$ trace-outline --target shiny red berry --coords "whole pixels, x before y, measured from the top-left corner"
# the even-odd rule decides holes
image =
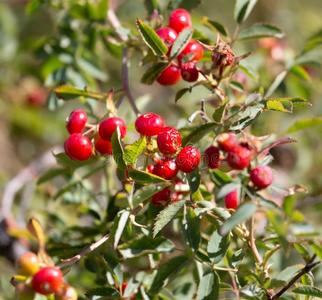
[[[169,27],[165,27],[158,29],[156,32],[163,42],[168,48],[168,50],[167,54],[169,55],[173,44],[177,37],[177,34],[175,30]]]
[[[19,275],[30,276],[32,276],[39,271],[39,262],[38,257],[35,253],[31,252],[27,252],[18,257],[18,258],[15,263],[15,266],[17,271]]]
[[[240,170],[241,170],[249,166],[250,164],[250,158],[251,152],[247,148],[240,146],[236,146],[232,151],[228,152],[227,161],[230,166],[235,169]]]
[[[72,159],[75,160],[84,161],[90,158],[92,153],[92,146],[90,140],[81,134],[79,133],[75,133],[71,135],[70,135],[66,141],[65,140],[64,146],[66,154]]]
[[[45,267],[41,269],[34,275],[34,276],[32,280],[32,286],[34,291],[40,294],[46,295],[51,294],[55,292],[64,284],[62,271],[56,267]]]
[[[153,174],[168,180],[172,179],[178,173],[178,169],[175,160],[172,158],[163,158],[159,163],[155,165],[153,170]]]
[[[121,137],[123,139],[127,132],[127,127],[124,121],[124,120],[121,119],[117,117],[113,117],[103,120],[99,126],[99,134],[101,138],[105,140],[110,141],[114,132],[117,128],[119,126]]]
[[[153,164],[149,165],[147,167],[147,172],[153,174],[153,169],[154,171],[155,165]]]
[[[163,71],[156,80],[160,85],[166,86],[170,86],[175,84],[180,80],[181,76],[180,69],[172,64],[165,69]]]
[[[190,146],[183,148],[179,153],[176,158],[176,163],[179,169],[185,173],[189,173],[193,171],[193,170],[197,168],[200,162],[201,158],[200,152],[195,148]]]
[[[147,113],[140,115],[137,119],[135,123],[135,127],[137,131],[141,134],[145,136],[152,136],[157,135],[160,131],[165,125],[164,121],[162,117],[156,114],[152,113]]]
[[[177,33],[181,32],[182,30],[188,27],[192,27],[192,23],[190,14],[189,13],[189,12],[184,9],[176,9],[170,14],[169,19],[169,26],[174,29]]]
[[[171,192],[170,187],[169,187],[164,188],[164,189],[157,193],[152,196],[152,201],[153,205],[158,207],[163,206],[165,206],[169,201]]]
[[[227,194],[225,198],[225,205],[227,209],[236,209],[238,206],[238,192],[237,190],[233,190],[233,191]]]
[[[238,145],[238,141],[237,136],[229,132],[225,132],[220,134],[216,137],[216,139],[217,143],[220,150],[227,152],[231,151]]]
[[[75,110],[71,112],[66,121],[66,125],[67,129],[70,134],[77,133],[81,133],[83,130],[87,121],[87,114],[82,110]]]
[[[198,69],[195,64],[190,62],[191,63],[186,63],[181,66],[181,75],[183,79],[184,80],[188,82],[194,82],[198,79],[199,73]]]
[[[188,62],[191,62],[195,64],[199,62],[202,59],[203,55],[203,49],[201,45],[199,43],[195,42],[189,42],[185,48],[183,50],[178,56],[177,58],[180,65],[181,65],[184,56],[191,54],[191,56]],[[195,55],[192,55],[193,54]]]
[[[95,145],[95,147],[96,151],[103,155],[112,155],[112,149],[111,142],[105,140],[100,137],[99,137]]]
[[[172,127],[165,127],[158,133],[157,140],[158,147],[161,153],[165,155],[169,155],[173,154],[181,147],[182,139],[181,135],[180,135],[179,131]]]
[[[210,169],[215,169],[219,167],[220,163],[220,155],[219,150],[218,148],[214,146],[211,146],[207,148],[204,153],[205,161],[205,162]]]
[[[268,166],[264,165],[263,166],[259,166],[253,169],[250,173],[250,180],[253,182],[254,186],[258,188],[259,189],[263,189],[267,187],[273,183],[274,177],[272,169]]]

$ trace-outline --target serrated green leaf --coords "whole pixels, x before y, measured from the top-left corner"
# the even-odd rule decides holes
[[[147,138],[143,137],[142,138],[138,140],[131,145],[127,145],[124,150],[124,153],[123,158],[125,162],[133,166],[135,166],[137,158],[140,156],[145,149],[146,147],[146,139]]]
[[[69,169],[51,169],[46,172],[38,179],[37,184],[38,185],[39,185],[52,179],[58,176],[63,175],[61,176],[67,175],[71,175],[71,170]]]
[[[184,49],[191,39],[193,33],[193,29],[191,28],[186,28],[180,32],[177,38],[173,44],[171,49],[170,56],[171,58],[175,58],[178,54],[180,54],[183,49]]]
[[[141,79],[141,83],[147,84],[150,85],[157,79],[162,72],[168,65],[168,63],[164,62],[159,62],[157,63],[148,69],[146,71],[143,75]]]
[[[308,128],[315,126],[320,125],[322,124],[322,118],[320,117],[316,117],[318,118],[309,119],[305,119],[299,120],[289,128],[286,132],[289,133],[294,132]]]
[[[201,221],[194,211],[193,208],[185,206],[184,209],[184,216],[182,222],[182,229],[184,238],[189,248],[196,252],[198,251],[199,245],[201,241],[200,228],[200,223]]]
[[[157,184],[150,184],[146,186],[141,187],[139,190],[137,190],[133,196],[133,206],[135,207],[144,201],[151,197],[155,194],[159,192],[169,185],[169,183],[159,183]]]
[[[236,212],[223,224],[219,230],[219,235],[223,236],[227,235],[231,230],[239,224],[247,220],[253,216],[257,209],[257,207],[254,203],[250,202],[245,202],[237,208]]]
[[[219,284],[220,282],[218,274],[214,271],[206,271],[203,275],[200,281],[198,288],[197,296],[197,300],[217,300],[219,295],[220,286]]]
[[[124,154],[124,153],[121,141],[121,136],[120,132],[119,127],[116,128],[118,129],[114,131],[111,139],[111,143],[113,151],[113,157],[119,169],[125,171],[127,168],[127,166],[123,158]]]
[[[225,113],[225,109],[227,104],[227,102],[226,102],[214,111],[213,116],[212,116],[215,123],[220,124],[222,123],[222,120]]]
[[[191,90],[188,88],[184,88],[180,90],[176,93],[175,98],[175,102],[177,103],[184,95],[185,94],[189,91]]]
[[[200,140],[214,129],[215,123],[207,123],[200,126],[199,126],[195,129],[187,136],[184,139],[183,137],[182,146],[184,147],[189,143],[195,143],[199,141]]]
[[[287,71],[285,70],[278,75],[277,76],[271,85],[268,89],[265,95],[264,94],[264,98],[270,97],[275,91],[284,79],[287,74]]]
[[[161,57],[165,56],[168,50],[167,46],[165,45],[161,39],[153,29],[149,26],[145,24],[138,18],[137,19],[136,24],[140,34],[143,40],[148,47],[152,50],[154,54]]]
[[[292,292],[297,294],[308,295],[314,297],[322,298],[322,290],[316,287],[305,285],[307,286],[300,286],[292,290]]]
[[[153,237],[155,237],[176,215],[183,207],[186,202],[187,201],[178,201],[168,206],[159,213],[156,219],[156,221],[153,228]]]
[[[291,113],[293,112],[293,106],[292,102],[285,98],[286,99],[273,99],[265,100],[263,101],[265,105],[265,109],[269,110],[273,110],[282,112]]]
[[[107,94],[94,92],[90,91],[85,88],[85,90],[83,90],[76,88],[72,86],[64,85],[63,85],[56,87],[54,90],[54,92],[59,99],[68,100],[77,98],[83,96],[83,97],[101,100],[106,98]]]
[[[130,169],[129,171],[128,169],[129,176],[135,180],[140,182],[149,184],[151,183],[155,183],[166,182],[166,180],[165,179],[150,173],[139,170],[134,169]]]
[[[201,21],[201,23],[206,25],[206,26],[210,28],[214,31],[219,33],[223,36],[227,37],[229,36],[227,28],[226,28],[221,24],[215,21],[209,20],[209,18],[207,17],[203,17]]]
[[[285,35],[284,34],[281,29],[277,26],[272,24],[266,23],[257,23],[255,24],[249,28],[240,32],[237,37],[237,40],[241,41],[244,40],[250,40],[263,38],[270,37],[281,38]]]
[[[221,236],[221,234],[220,236],[216,230],[212,235],[208,243],[207,250],[208,255],[213,264],[216,264],[220,262],[224,257],[225,256],[229,246],[230,242],[229,235]]]

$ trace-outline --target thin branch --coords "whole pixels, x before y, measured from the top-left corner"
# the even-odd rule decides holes
[[[249,247],[253,254],[256,260],[259,264],[262,264],[262,259],[259,253],[255,242],[254,233],[253,224],[254,226],[254,217],[252,217],[249,224],[249,234],[248,241]]]
[[[196,111],[190,116],[188,120],[190,123],[194,120],[197,115],[201,115],[204,120],[208,123],[212,122],[212,121],[207,115],[205,109],[205,101],[203,98],[201,101],[201,109]]]

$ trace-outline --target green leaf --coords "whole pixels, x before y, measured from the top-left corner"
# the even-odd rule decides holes
[[[240,32],[237,37],[237,40],[241,41],[244,40],[250,40],[263,38],[270,37],[281,38],[285,35],[284,34],[281,29],[277,26],[272,24],[266,23],[257,23],[255,24],[249,28]]]
[[[236,21],[240,24],[246,20],[250,14],[253,8],[257,2],[257,0],[236,0],[236,2],[234,12],[234,17]]]
[[[93,92],[88,90],[86,86],[84,90],[83,90],[76,88],[72,86],[64,85],[63,85],[56,87],[54,90],[54,92],[59,99],[68,100],[77,98],[82,96],[88,98],[96,99],[98,100],[105,99],[107,95],[108,94]]]
[[[165,45],[161,39],[153,29],[149,26],[145,24],[138,18],[137,19],[136,24],[140,34],[143,40],[148,47],[152,50],[154,54],[161,57],[165,56],[168,50],[167,46]]]
[[[291,67],[290,72],[294,74],[299,77],[299,78],[304,80],[306,81],[310,81],[311,79],[310,75],[307,72],[303,67],[298,65],[295,65]]]
[[[101,33],[100,31],[100,36],[103,43],[105,47],[109,52],[112,55],[119,59],[121,59],[122,55],[122,48],[121,46],[111,42],[106,38],[109,34],[108,30],[107,32],[103,31]]]
[[[314,297],[322,298],[322,290],[316,287],[305,285],[307,286],[301,286],[294,289],[291,291],[294,293],[305,295],[308,295]]]
[[[253,203],[250,202],[246,202],[241,205],[240,205],[236,211],[222,226],[219,230],[219,235],[223,236],[227,235],[231,230],[239,224],[251,218],[256,211],[257,210],[257,206]]]
[[[148,69],[146,71],[143,75],[141,79],[141,83],[147,84],[149,85],[153,84],[153,83],[159,76],[168,65],[168,63],[164,62],[159,62],[157,63]]]
[[[229,86],[234,90],[240,92],[244,92],[244,87],[241,82],[231,80],[229,83]]]
[[[192,194],[199,190],[200,182],[200,175],[199,168],[194,169],[189,175],[189,182],[190,190]]]
[[[294,108],[295,107],[312,106],[312,104],[308,101],[305,99],[301,97],[291,97],[290,100],[292,103]]]
[[[315,242],[310,242],[309,244],[312,249],[320,259],[321,261],[322,259],[322,244],[320,241],[319,245],[317,241]]]
[[[218,186],[220,186],[224,184],[228,183],[232,181],[232,178],[224,172],[217,169],[213,170],[210,170],[210,176],[212,181]]]
[[[46,172],[38,179],[37,184],[38,185],[39,185],[52,179],[58,176],[70,175],[72,174],[70,169],[51,169]]]
[[[218,298],[220,287],[219,283],[220,283],[219,277],[215,271],[206,271],[203,275],[200,281],[198,288],[197,296],[197,300],[217,300]]]
[[[222,25],[219,23],[215,21],[209,20],[208,17],[203,17],[201,21],[202,24],[204,24],[210,28],[214,31],[219,33],[223,36],[228,37],[229,35],[227,28],[226,28]]]
[[[263,100],[263,101],[265,105],[265,109],[269,110],[273,110],[282,112],[291,113],[293,112],[293,103],[286,98],[284,99],[273,99]]]
[[[184,216],[182,222],[182,229],[184,238],[186,242],[187,246],[195,252],[197,252],[201,241],[200,228],[200,223],[201,221],[194,211],[193,208],[185,206],[184,209]]]
[[[270,97],[275,91],[279,86],[284,79],[287,74],[287,71],[285,70],[278,75],[277,76],[271,85],[268,89],[265,95],[264,94],[264,98]]]
[[[119,291],[117,291],[115,287],[98,287],[100,288],[95,288],[90,290],[85,293],[85,295],[92,298],[92,297],[99,296],[103,297],[105,296],[109,296],[114,298],[109,298],[112,299],[119,298],[120,296]],[[101,299],[100,297],[99,299]]]
[[[305,119],[299,120],[289,128],[286,132],[289,133],[298,131],[304,129],[319,125],[321,125],[322,123],[322,117],[316,117],[318,118],[309,119]]]
[[[213,116],[212,116],[215,123],[220,124],[222,123],[222,120],[225,113],[225,109],[227,105],[227,102],[226,102],[214,111]]]
[[[113,254],[110,250],[109,252],[104,252],[103,256],[108,266],[110,272],[112,273],[113,277],[117,279],[119,285],[122,284],[123,280],[123,273],[121,267],[120,263],[119,265],[119,260],[115,252]]]
[[[121,140],[121,136],[120,131],[118,126],[116,131],[115,129],[111,139],[111,143],[113,151],[113,157],[119,169],[124,171],[127,170],[127,166],[123,158],[124,155]]]
[[[166,180],[160,177],[150,173],[139,170],[133,169],[129,169],[128,172],[130,177],[137,181],[148,184],[153,183],[166,182]]]
[[[74,169],[82,167],[93,163],[98,161],[95,159],[91,158],[85,161],[79,161],[73,160],[68,157],[66,153],[61,153],[57,154],[53,153],[53,154],[55,157],[57,164],[68,166]]]
[[[190,133],[187,137],[183,138],[182,145],[184,147],[189,143],[195,143],[202,139],[205,136],[210,132],[213,131],[214,127],[217,124],[213,123],[207,123],[200,126],[199,126]]]
[[[244,258],[246,254],[246,253],[245,249],[240,249],[238,250],[233,254],[231,258],[231,262],[232,266],[236,268],[242,261]]]
[[[98,4],[96,8],[96,12],[97,20],[105,20],[107,15],[109,0],[101,0]]]
[[[286,216],[290,217],[293,211],[294,207],[295,199],[295,195],[291,195],[286,197],[285,196],[283,203],[283,208],[285,212]]]
[[[135,207],[144,201],[151,197],[155,194],[159,192],[169,185],[169,183],[159,183],[157,184],[150,184],[146,186],[141,187],[139,190],[137,190],[133,196],[133,206]]]
[[[244,129],[255,121],[258,116],[262,113],[262,108],[255,106],[250,106],[246,108],[246,109],[239,119],[231,125],[230,130],[242,130]]]
[[[152,15],[155,10],[158,10],[159,6],[158,8],[158,1],[156,0],[144,0],[144,4],[147,11],[149,15]]]
[[[175,102],[177,103],[184,95],[185,94],[189,91],[190,91],[190,88],[184,88],[180,90],[176,93],[175,98]]]
[[[237,189],[238,191],[241,187],[241,183],[240,180],[237,179],[225,185],[220,189],[216,195],[216,198],[222,198],[226,196],[229,193]]]
[[[186,202],[187,201],[178,201],[168,206],[160,212],[156,218],[156,221],[153,228],[153,237],[154,237],[170,222],[183,207]]]
[[[168,15],[169,14],[174,10],[178,8],[181,8],[185,9],[190,12],[191,11],[193,10],[202,3],[202,0],[170,0],[170,1],[167,8]]]
[[[114,249],[116,249],[123,233],[126,226],[129,218],[130,212],[129,210],[123,210],[119,212],[117,218],[114,219],[114,224],[113,229],[111,233],[111,237],[113,237],[113,245]]]
[[[229,235],[222,236],[224,237],[220,236],[216,230],[212,235],[208,243],[207,250],[208,255],[212,263],[215,264],[219,263],[224,257],[225,256],[229,246],[230,242]]]
[[[42,0],[32,0],[30,1],[29,1],[26,7],[26,12],[29,16],[31,14],[39,8],[42,4]]]
[[[79,68],[80,68],[85,72],[89,74],[95,78],[100,80],[103,81],[107,81],[108,77],[105,71],[101,69],[101,68],[94,64],[94,62],[84,59],[80,58],[82,59],[77,60],[77,64]]]
[[[186,256],[176,256],[178,257],[174,257],[167,261],[165,263],[158,267],[157,272],[154,278],[151,286],[149,292],[149,294],[154,295],[158,293],[159,291],[165,284],[166,279],[172,275],[176,274],[177,273],[185,267],[191,260],[192,259]]]
[[[143,137],[142,138],[138,140],[131,145],[126,146],[124,150],[124,153],[123,158],[126,163],[131,165],[135,167],[136,161],[142,152],[145,150],[146,146],[146,139],[147,138]]]
[[[191,38],[193,33],[193,29],[191,28],[186,28],[180,32],[177,38],[173,44],[171,49],[170,56],[172,58],[176,57],[186,46],[189,42]]]

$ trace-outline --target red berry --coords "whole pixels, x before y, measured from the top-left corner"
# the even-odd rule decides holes
[[[99,137],[95,145],[95,148],[100,154],[105,155],[112,155],[112,149],[111,142],[105,140],[100,137]]]
[[[176,163],[179,169],[184,172],[186,173],[190,173],[191,172],[198,167],[199,163],[200,163],[201,157],[200,152],[195,148],[190,146],[182,149],[179,153],[176,158]]]
[[[189,62],[192,62],[196,64],[198,62],[202,59],[203,55],[203,49],[201,45],[199,43],[195,42],[189,42],[185,48],[183,50],[178,56],[177,58],[180,65],[181,65],[183,57],[191,53],[195,53],[194,54],[190,59]]]
[[[234,56],[232,55],[228,55],[227,57],[227,61],[226,66],[230,66],[233,62],[234,60]]]
[[[45,90],[41,89],[43,88],[38,87],[28,95],[28,102],[31,106],[38,107],[45,105],[47,96]]]
[[[220,163],[220,158],[219,150],[218,148],[214,146],[211,146],[207,148],[204,153],[205,161],[209,168],[214,169],[218,168]]]
[[[152,136],[157,135],[164,126],[165,125],[164,121],[162,117],[156,114],[152,113],[147,113],[140,115],[137,119],[135,123],[135,127],[137,131],[141,134],[145,136]]]
[[[250,156],[251,152],[246,148],[241,146],[236,146],[232,151],[228,152],[227,161],[230,166],[235,169],[240,170],[241,170],[249,166],[250,164]]]
[[[119,126],[121,137],[123,139],[127,132],[127,127],[124,121],[124,120],[121,119],[117,117],[113,117],[103,120],[99,126],[99,134],[101,138],[105,140],[110,141],[114,132],[117,128]]]
[[[69,285],[66,284],[60,288],[55,294],[55,300],[76,300],[78,299],[78,295],[76,289],[73,287]]]
[[[81,134],[79,133],[74,133],[65,141],[64,146],[66,154],[72,159],[75,160],[84,161],[90,158],[92,153],[92,146],[90,140]]]
[[[161,39],[168,48],[168,50],[167,54],[169,55],[173,44],[177,37],[177,34],[175,30],[169,27],[165,27],[158,29],[156,32]]]
[[[237,136],[229,132],[225,132],[220,134],[216,137],[216,140],[218,144],[219,149],[226,152],[232,151],[238,144],[238,141]]]
[[[184,80],[190,82],[194,82],[198,79],[199,73],[198,69],[195,64],[190,62],[191,63],[186,63],[181,66],[181,75],[183,79]]]
[[[15,266],[17,271],[19,275],[30,276],[32,276],[39,271],[39,262],[38,257],[35,253],[31,252],[27,252],[18,257],[18,258],[15,263]]]
[[[192,27],[192,23],[190,14],[189,13],[189,12],[184,9],[176,9],[170,14],[169,19],[169,26],[174,29],[177,33],[181,32],[182,30],[188,27]]]
[[[176,84],[180,79],[181,78],[180,69],[172,64],[165,69],[163,71],[159,76],[156,81],[160,84],[164,86],[168,86]]]
[[[66,121],[66,125],[67,129],[70,134],[77,133],[81,133],[83,130],[87,121],[87,114],[82,110],[75,110],[71,112]]]
[[[175,160],[172,158],[164,158],[159,163],[155,165],[153,170],[153,174],[163,178],[169,180],[175,176],[177,175],[178,169]]]
[[[122,291],[122,297],[128,284],[128,282],[124,282],[124,284],[123,282],[121,287]],[[130,299],[134,298],[135,294],[136,293],[131,293],[133,294],[129,297]]]
[[[166,187],[161,191],[157,193],[152,196],[152,201],[153,205],[158,207],[163,206],[165,206],[169,201],[171,192],[170,187]]]
[[[225,200],[225,205],[227,209],[236,209],[238,206],[238,193],[237,189],[236,189],[226,195]]]
[[[147,167],[147,172],[153,174],[153,169],[154,171],[155,165],[153,164],[149,165]]]
[[[254,186],[258,188],[259,189],[263,189],[267,187],[273,183],[274,177],[273,172],[271,168],[265,165],[261,166],[259,166],[253,169],[250,173],[250,180],[253,182]]]
[[[33,278],[32,282],[32,286],[34,291],[40,294],[46,295],[51,294],[55,292],[64,284],[62,271],[56,267],[44,267],[37,272]]]
[[[182,139],[180,133],[175,128],[171,127],[165,127],[158,133],[157,140],[158,147],[161,153],[165,155],[169,155],[173,154],[181,147]]]

